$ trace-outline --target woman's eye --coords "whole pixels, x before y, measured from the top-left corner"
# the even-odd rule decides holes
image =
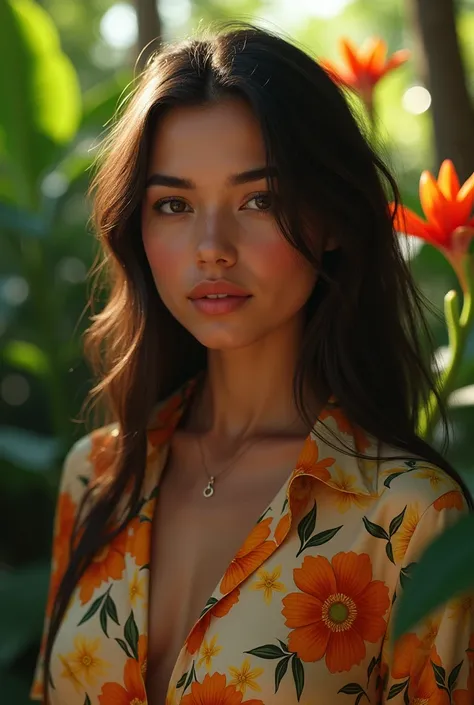
[[[257,194],[247,201],[247,205],[253,201],[255,202],[257,208],[250,208],[250,210],[257,210],[262,212],[271,210],[273,203],[273,194],[270,192],[265,192]]]
[[[162,199],[153,205],[153,209],[157,211],[161,214],[168,215],[181,214],[187,211],[185,209],[187,204],[183,201],[172,198],[167,199]],[[169,206],[169,210],[164,210],[164,206]]]

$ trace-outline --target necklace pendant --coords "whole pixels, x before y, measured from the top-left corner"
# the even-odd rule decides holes
[[[203,491],[203,496],[207,498],[209,498],[213,496],[214,492],[213,483],[214,485],[214,477],[211,477],[206,487]]]

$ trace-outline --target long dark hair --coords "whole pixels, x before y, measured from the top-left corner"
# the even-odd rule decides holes
[[[95,554],[124,528],[136,511],[145,472],[146,428],[154,406],[206,366],[206,349],[173,318],[158,295],[144,251],[140,228],[140,208],[144,191],[151,138],[161,116],[176,106],[208,104],[230,95],[245,99],[258,117],[266,146],[267,165],[277,166],[278,184],[275,217],[284,236],[321,274],[307,304],[306,325],[294,382],[295,400],[309,427],[315,422],[305,405],[302,389],[330,389],[351,421],[382,441],[401,450],[400,457],[419,456],[444,469],[464,487],[461,479],[440,454],[416,434],[419,410],[436,388],[431,373],[426,343],[430,339],[423,315],[424,302],[414,283],[395,236],[389,201],[400,202],[397,184],[364,135],[341,90],[312,56],[277,35],[244,22],[221,24],[218,30],[165,48],[149,62],[105,142],[93,183],[95,228],[103,255],[96,272],[100,282],[106,285],[107,301],[102,311],[94,315],[85,336],[85,351],[99,381],[87,399],[101,402],[110,421],[118,422],[117,454],[109,483],[88,511],[55,600],[46,647],[45,672],[49,672],[52,645],[74,588]],[[114,511],[123,498],[133,471],[133,485],[124,519],[113,523]],[[324,244],[333,235],[338,249],[323,254]]]

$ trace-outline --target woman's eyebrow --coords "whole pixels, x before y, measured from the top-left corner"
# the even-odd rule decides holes
[[[260,167],[229,176],[226,182],[229,186],[234,186],[270,177],[274,177],[278,174],[275,167]],[[153,186],[164,186],[183,189],[195,189],[196,185],[192,180],[160,173],[154,173],[148,179],[146,183],[146,188]]]

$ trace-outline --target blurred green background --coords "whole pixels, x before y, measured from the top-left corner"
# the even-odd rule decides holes
[[[85,196],[92,163],[115,107],[132,79],[139,51],[149,40],[154,24],[145,18],[151,7],[143,0],[130,4],[109,0],[0,0],[0,700],[15,705],[26,703],[41,632],[48,579],[54,506],[62,462],[68,449],[87,429],[76,421],[92,380],[82,356],[81,335],[88,322],[86,278],[96,253],[96,242],[88,223],[89,205]],[[385,39],[391,52],[403,47],[413,48],[417,38],[405,0],[265,0],[160,0],[154,20],[164,42],[184,37],[201,23],[231,18],[250,19],[279,32],[285,32],[315,57],[339,61],[337,39],[343,34],[359,44],[373,34]],[[381,80],[375,95],[384,155],[398,179],[405,203],[419,212],[418,183],[422,169],[438,170],[430,100],[414,59]],[[471,440],[474,429],[474,339],[471,335],[456,386],[463,390],[451,396],[450,417],[453,438],[448,457],[474,490],[474,463]],[[456,286],[456,278],[441,253],[413,238],[408,254],[421,289],[441,312],[445,293]],[[474,1],[455,2],[457,32],[468,92],[474,96]],[[441,360],[448,340],[442,317],[430,314],[429,319]],[[444,440],[438,432],[434,443]]]

